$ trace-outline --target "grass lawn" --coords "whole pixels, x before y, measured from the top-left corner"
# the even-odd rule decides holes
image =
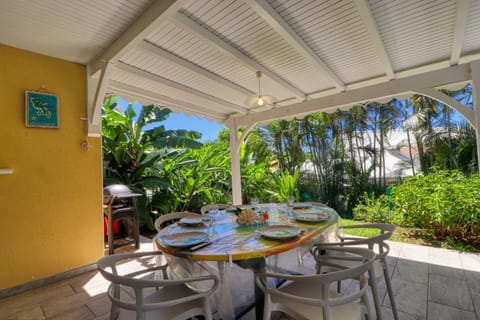
[[[415,244],[434,247],[438,247],[469,252],[480,252],[480,248],[476,248],[466,244],[449,239],[443,240],[438,239],[431,231],[417,228],[406,228],[397,226],[391,239],[389,240],[400,242]],[[357,236],[362,236],[367,237],[375,235],[375,231],[366,229],[357,229],[355,230],[349,230],[349,234]],[[350,219],[342,218],[341,224],[345,226],[360,224],[365,222]]]

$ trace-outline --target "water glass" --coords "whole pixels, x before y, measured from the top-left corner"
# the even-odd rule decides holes
[[[287,216],[289,217],[293,217],[293,206],[295,199],[295,197],[293,196],[288,196],[287,199],[288,204],[287,207]]]
[[[288,205],[291,207],[293,207],[293,204],[295,200],[295,197],[293,196],[288,196],[287,199]]]

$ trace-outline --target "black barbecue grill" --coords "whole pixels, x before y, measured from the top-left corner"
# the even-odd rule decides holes
[[[139,238],[139,231],[133,199],[142,196],[142,194],[133,193],[126,185],[118,184],[113,184],[105,187],[103,191],[104,195],[104,213],[107,217],[108,241],[109,254],[113,254],[115,248],[135,243],[135,248],[139,248],[140,243]],[[115,243],[113,229],[114,221],[117,221],[120,220],[127,231],[128,238],[125,239],[118,243]]]

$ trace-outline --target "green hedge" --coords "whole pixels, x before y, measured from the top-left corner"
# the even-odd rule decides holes
[[[362,201],[353,211],[355,219],[362,219],[374,222],[389,222],[408,227],[417,227],[433,230],[438,237],[443,239],[448,237],[477,246],[480,246],[480,178],[477,174],[467,177],[461,172],[456,170],[437,170],[427,175],[419,175],[407,178],[402,184],[392,187],[390,196],[383,195],[379,197],[365,196]]]

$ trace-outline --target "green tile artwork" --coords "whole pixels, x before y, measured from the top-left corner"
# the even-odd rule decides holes
[[[58,96],[50,93],[29,91],[25,91],[25,100],[26,114],[25,118],[27,127],[59,128],[59,109]]]

